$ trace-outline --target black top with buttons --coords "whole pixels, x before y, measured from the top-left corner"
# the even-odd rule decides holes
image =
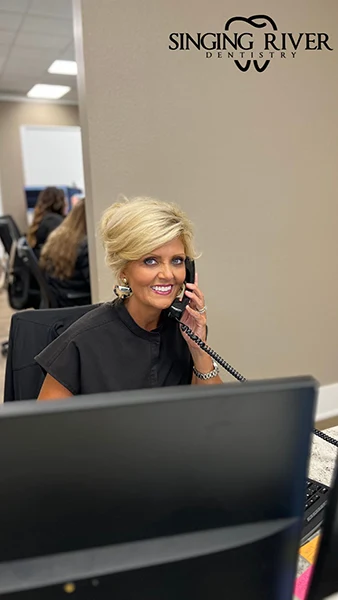
[[[188,347],[180,332],[178,323],[163,311],[158,328],[150,332],[139,327],[131,317],[122,301],[117,301],[103,304],[86,314],[69,327],[65,332],[34,358],[44,370],[75,395],[167,386],[186,385],[191,383],[192,375],[192,358]]]

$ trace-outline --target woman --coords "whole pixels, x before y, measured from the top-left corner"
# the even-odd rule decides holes
[[[105,250],[106,262],[113,272],[119,284],[115,289],[120,299],[100,305],[78,320],[35,358],[47,374],[39,395],[39,400],[66,398],[79,394],[190,384],[220,384],[221,380],[211,358],[186,336],[182,336],[178,322],[168,317],[167,310],[175,299],[181,294],[186,275],[185,257],[195,258],[192,227],[187,217],[177,206],[148,198],[138,198],[113,205],[104,213],[101,223],[101,233]],[[181,320],[189,326],[202,340],[206,339],[206,317],[204,296],[199,288],[197,277],[194,283],[188,284],[185,293],[190,300]],[[203,379],[203,374],[210,374],[208,379]]]
[[[51,233],[41,252],[39,264],[45,273],[50,286],[59,306],[63,307],[91,303],[90,290],[89,267],[87,237],[86,227],[85,202],[82,198],[72,209],[59,227]]]
[[[55,187],[48,187],[40,193],[34,210],[34,214],[32,223],[28,230],[27,237],[28,244],[34,249],[35,255],[39,258],[42,246],[44,245],[50,233],[62,223],[64,217],[66,206],[64,191]]]

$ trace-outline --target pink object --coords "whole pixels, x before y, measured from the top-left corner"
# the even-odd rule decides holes
[[[305,600],[306,598],[307,593],[312,574],[313,568],[312,564],[301,576],[297,578],[295,586],[294,594],[297,599],[298,600]]]

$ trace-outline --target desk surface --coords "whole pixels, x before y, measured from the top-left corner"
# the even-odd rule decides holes
[[[314,479],[319,481],[324,484],[330,485],[333,476],[335,463],[337,455],[338,449],[332,445],[314,435],[313,438],[310,462],[309,471],[309,476]],[[329,429],[325,430],[326,433],[338,441],[338,427],[334,427]]]

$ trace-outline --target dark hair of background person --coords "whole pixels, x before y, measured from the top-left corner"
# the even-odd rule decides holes
[[[61,224],[49,236],[47,241],[43,247],[39,262],[40,266],[45,272],[54,277],[60,279],[70,279],[74,273],[76,263],[80,246],[85,239],[87,234],[85,210],[85,202],[83,198],[75,205]]]
[[[40,192],[34,211],[33,221],[28,230],[27,237],[28,244],[34,249],[37,243],[36,233],[44,216],[48,213],[54,213],[62,215],[64,214],[65,206],[65,196],[64,191],[56,187],[48,187]]]

